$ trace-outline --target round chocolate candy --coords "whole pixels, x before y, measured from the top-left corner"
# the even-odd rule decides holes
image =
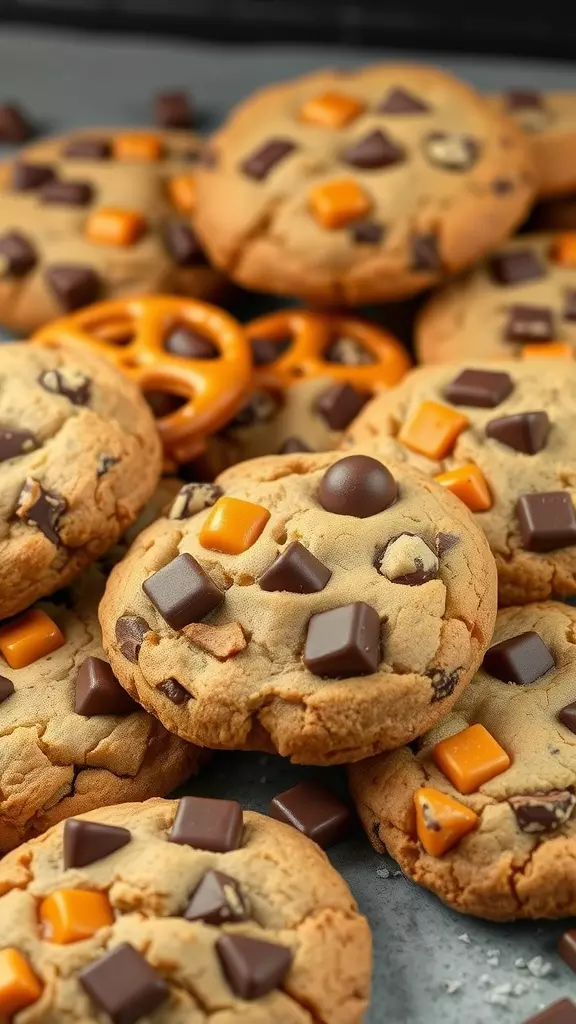
[[[333,464],[325,473],[320,483],[318,494],[320,503],[324,509],[335,514],[353,516],[359,518],[367,518],[381,512],[394,503],[397,497],[397,483],[387,468],[374,458],[364,455],[350,455]]]

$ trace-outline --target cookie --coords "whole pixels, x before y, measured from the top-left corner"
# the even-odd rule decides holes
[[[145,531],[110,577],[100,611],[105,648],[115,673],[127,691],[180,737],[214,748],[275,750],[299,763],[347,763],[420,734],[447,711],[475,669],[491,636],[496,604],[495,568],[485,540],[464,505],[416,471],[362,456],[326,453],[268,457],[229,470],[216,485],[186,485],[168,516]],[[176,680],[189,698],[177,706],[163,693],[167,678]]]
[[[49,347],[20,343],[0,345],[0,618],[6,618],[69,582],[86,566],[111,547],[136,518],[157,484],[161,462],[160,445],[150,410],[132,383],[96,354],[61,343]]]
[[[455,709],[411,750],[406,748],[350,768],[350,786],[367,833],[377,851],[389,850],[407,876],[430,889],[457,910],[495,920],[522,918],[557,918],[576,914],[576,609],[552,602],[502,610],[498,614],[493,641],[481,668],[456,705]]]
[[[195,172],[200,153],[199,140],[189,132],[139,129],[91,128],[44,140],[21,151],[17,161],[0,165],[0,324],[18,333],[27,334],[55,318],[96,301],[165,291],[205,298],[215,297],[222,291],[223,277],[209,265],[189,220],[195,203]]]
[[[543,198],[568,195],[576,191],[576,93],[567,91],[540,92],[532,89],[512,89],[502,94],[490,97],[491,102],[499,113],[513,118],[521,129],[529,136],[536,167],[537,195]]]
[[[513,239],[470,272],[447,286],[431,298],[420,314],[416,330],[416,349],[421,362],[436,363],[460,359],[523,358],[573,358],[573,350],[576,346],[576,231],[559,234],[526,235]]]
[[[214,263],[242,286],[268,292],[295,295],[312,302],[357,304],[393,299],[416,293],[474,261],[505,238],[526,214],[534,192],[532,157],[526,137],[513,121],[497,113],[475,90],[440,70],[420,66],[382,65],[355,71],[323,71],[263,90],[241,104],[211,141],[209,156],[198,172],[197,228]]]
[[[576,364],[559,365],[553,361],[540,360],[528,362],[462,363],[415,369],[399,386],[368,404],[348,433],[348,444],[361,447],[381,458],[404,461],[427,473],[467,504],[486,535],[497,563],[500,605],[522,604],[555,596],[576,595],[576,472],[572,470],[574,445],[573,432],[576,415]]]

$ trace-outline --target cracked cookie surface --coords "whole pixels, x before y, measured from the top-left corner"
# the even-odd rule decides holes
[[[132,523],[154,489],[160,472],[161,452],[153,417],[137,389],[107,362],[85,350],[62,344],[48,348],[30,344],[17,343],[0,345],[0,619],[15,614],[72,579],[84,567],[108,549]]]
[[[492,632],[496,599],[495,567],[485,539],[465,507],[433,482],[409,468],[356,455],[344,459],[333,453],[262,458],[229,470],[213,485],[187,485],[167,518],[146,529],[110,577],[100,613],[105,648],[118,678],[129,693],[178,735],[210,747],[272,749],[298,763],[346,763],[413,738],[445,714],[478,665]],[[185,692],[178,706],[165,696],[166,679],[175,680]]]
[[[459,911],[497,920],[530,917],[568,917],[576,913],[576,609],[552,602],[499,611],[493,641],[484,665],[462,695],[453,711],[417,744],[417,753],[408,748],[352,766],[350,773],[351,788],[367,834],[377,851],[389,850],[407,876],[430,889]],[[471,726],[482,725],[503,749],[512,763],[473,791],[463,794],[439,767],[433,748]],[[430,855],[418,840],[413,799],[422,786],[448,796],[478,815],[476,827],[442,856]],[[520,664],[521,647],[533,654],[527,663]],[[531,673],[535,651],[544,661]]]

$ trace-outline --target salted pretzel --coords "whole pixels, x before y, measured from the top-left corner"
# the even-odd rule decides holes
[[[136,382],[143,393],[160,392],[185,402],[178,408],[158,417],[157,423],[167,457],[177,462],[187,462],[203,450],[206,437],[224,425],[238,410],[251,384],[251,361],[249,348],[242,328],[234,318],[221,309],[198,300],[183,297],[159,295],[98,303],[55,321],[40,329],[32,338],[35,343],[45,345],[65,341],[87,346],[111,361]],[[215,348],[214,357],[194,358],[173,354],[166,350],[166,341],[175,329],[192,329]]]

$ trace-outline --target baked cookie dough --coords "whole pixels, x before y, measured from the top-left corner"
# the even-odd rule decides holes
[[[576,364],[540,360],[529,362],[460,363],[416,369],[394,390],[377,398],[366,407],[348,433],[348,443],[375,454],[378,458],[408,463],[436,479],[468,505],[486,536],[497,563],[500,605],[522,604],[555,596],[576,595],[576,465],[574,461],[574,424],[576,420]]]
[[[223,276],[209,265],[191,224],[195,200],[195,173],[201,150],[199,139],[187,131],[111,128],[89,128],[38,142],[21,151],[17,160],[0,165],[0,324],[16,333],[27,334],[55,318],[96,301],[161,292],[181,294],[211,299],[222,292]]]
[[[145,531],[111,575],[99,613],[106,651],[115,673],[130,694],[180,737],[214,748],[275,750],[295,762],[322,764],[350,762],[415,737],[446,713],[476,668],[491,637],[496,605],[495,566],[483,535],[462,503],[414,470],[355,454],[344,458],[334,453],[266,457],[232,469],[215,485],[186,485],[168,516]],[[175,679],[187,698],[177,705],[165,695],[166,679]]]
[[[495,920],[569,917],[576,912],[576,609],[552,602],[502,610],[498,614],[493,641],[480,670],[447,717],[411,749],[406,748],[350,767],[350,785],[369,840],[380,853],[386,849],[395,857],[406,875],[433,891],[456,910]]]
[[[560,91],[541,92],[531,89],[517,88],[489,98],[497,112],[513,118],[521,129],[529,136],[536,167],[537,194],[540,198],[563,196],[576,192],[576,92]]]
[[[400,298],[422,290],[471,263],[503,240],[524,217],[534,194],[533,160],[527,138],[514,122],[495,111],[475,90],[440,70],[421,66],[383,65],[352,71],[327,70],[262,90],[237,107],[211,141],[209,155],[198,172],[197,228],[214,263],[244,287],[268,292],[295,295],[312,302],[350,305]]]
[[[24,1010],[29,1024],[94,1021],[127,1024],[154,1020],[155,1024],[200,1024],[209,1020],[223,1024],[361,1024],[368,1003],[371,966],[371,938],[367,921],[361,916],[348,887],[316,844],[288,826],[253,812],[244,812],[235,801],[184,797],[180,802],[157,800],[102,809],[65,822],[5,857],[0,866],[0,919],[3,935],[0,957],[0,1013]]]
[[[0,344],[0,619],[14,614],[64,585],[113,545],[135,519],[155,488],[161,467],[160,445],[151,412],[135,386],[98,355],[62,343],[47,347],[31,344]]]

